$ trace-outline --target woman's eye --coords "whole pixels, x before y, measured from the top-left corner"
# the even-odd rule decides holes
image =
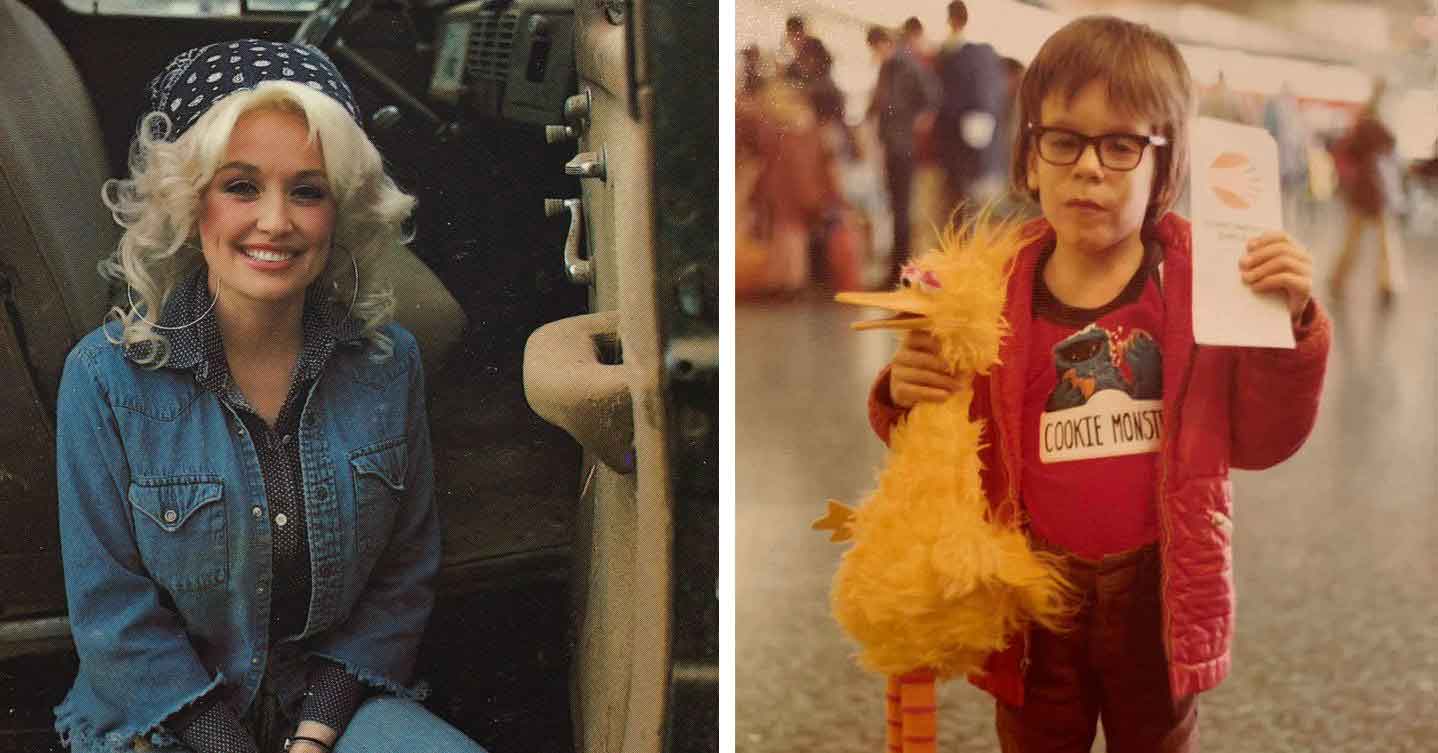
[[[258,193],[258,188],[251,182],[247,180],[234,180],[225,184],[223,190],[228,193],[246,197],[253,196]]]
[[[293,189],[292,194],[295,198],[306,201],[319,201],[327,198],[327,193],[322,187],[307,185],[301,185]]]

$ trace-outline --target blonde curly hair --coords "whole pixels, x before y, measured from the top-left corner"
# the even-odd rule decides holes
[[[344,298],[353,285],[351,265],[345,254],[331,253],[315,285],[336,290],[336,303],[350,307],[377,361],[391,356],[393,344],[380,328],[393,319],[395,305],[391,287],[367,272],[379,258],[408,242],[401,225],[414,209],[416,199],[400,190],[385,170],[383,159],[360,127],[336,100],[305,85],[287,81],[266,81],[251,89],[239,91],[220,100],[175,141],[165,140],[173,125],[163,112],[149,112],[142,120],[129,154],[130,179],[109,179],[102,187],[101,198],[124,231],[116,249],[98,265],[101,275],[129,285],[133,306],[114,306],[105,317],[106,324],[118,320],[122,331],[116,336],[106,327],[106,338],[118,345],[150,344],[139,350],[138,363],[150,368],[161,368],[169,358],[169,338],[153,327],[178,284],[204,263],[198,240],[197,217],[201,198],[222,160],[235,124],[244,114],[257,109],[275,109],[299,114],[307,123],[310,139],[322,145],[326,173],[336,204],[336,222],[331,242],[352,254],[361,275],[352,303]]]

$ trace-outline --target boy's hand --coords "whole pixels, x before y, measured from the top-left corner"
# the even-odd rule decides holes
[[[910,408],[920,401],[943,402],[959,387],[958,381],[949,372],[939,355],[940,348],[938,340],[926,330],[911,330],[905,334],[900,348],[891,362],[890,387],[890,397],[893,403],[902,408]]]
[[[1291,318],[1296,320],[1306,308],[1312,292],[1312,257],[1300,243],[1284,232],[1271,230],[1249,240],[1246,245],[1247,252],[1239,261],[1242,278],[1255,292],[1264,293],[1281,289],[1286,296]]]

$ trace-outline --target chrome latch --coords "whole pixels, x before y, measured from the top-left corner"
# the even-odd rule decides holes
[[[591,260],[580,259],[579,250],[583,211],[581,199],[566,199],[546,198],[544,203],[546,215],[552,217],[558,216],[568,210],[570,217],[570,226],[566,240],[563,254],[566,277],[574,284],[587,285],[593,283],[593,269]]]
[[[566,163],[564,169],[566,175],[575,176],[582,178],[596,178],[604,182],[607,178],[606,161],[606,151],[602,148],[599,153],[591,152],[582,152]]]

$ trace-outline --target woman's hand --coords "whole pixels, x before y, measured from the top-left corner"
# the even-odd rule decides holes
[[[328,753],[326,746],[332,749],[335,742],[339,736],[336,730],[320,722],[309,720],[305,720],[300,722],[292,736],[292,741],[288,748],[288,753]],[[304,739],[293,739],[298,737],[311,738],[323,742],[323,746]]]
[[[959,386],[958,380],[952,376],[939,355],[940,347],[938,340],[927,330],[911,330],[905,334],[900,348],[891,362],[890,385],[890,399],[897,406],[907,409],[922,401],[933,402],[944,402]]]
[[[1310,299],[1312,290],[1312,257],[1300,243],[1284,232],[1272,230],[1247,241],[1247,252],[1239,261],[1243,281],[1258,293],[1281,291],[1285,294],[1291,318],[1295,320],[1303,313]]]

